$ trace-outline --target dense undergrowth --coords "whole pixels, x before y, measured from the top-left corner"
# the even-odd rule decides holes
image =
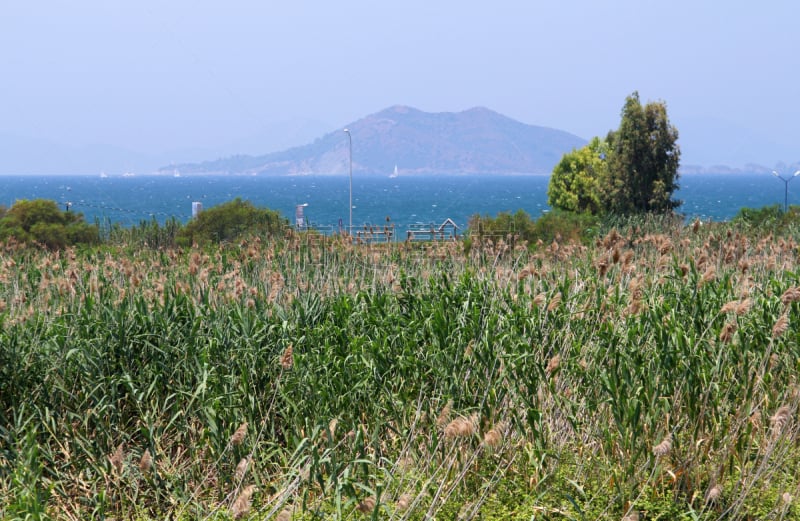
[[[8,246],[0,255],[0,511],[8,519],[526,519],[800,519],[797,425],[800,299],[796,240],[790,229],[777,236],[744,225],[630,221],[596,234],[594,243],[548,242],[532,248],[512,237],[474,240],[468,250],[461,243],[360,245],[312,235],[183,250],[105,246],[82,251],[47,252]]]

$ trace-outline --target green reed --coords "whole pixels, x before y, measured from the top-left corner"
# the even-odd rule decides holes
[[[591,247],[554,243],[531,250],[504,242],[473,244],[468,253],[458,244],[354,246],[340,240],[300,236],[196,250],[111,249],[56,254],[9,248],[0,254],[0,497],[4,517],[101,518],[267,518],[290,514],[298,519],[547,518],[618,519],[628,512],[700,519],[792,516],[797,490],[798,335],[797,248],[792,237],[751,236],[729,226],[690,227],[646,221],[622,223]]]

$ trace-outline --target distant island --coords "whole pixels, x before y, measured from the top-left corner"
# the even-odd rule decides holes
[[[427,113],[411,107],[397,105],[368,116],[327,134],[306,145],[258,156],[240,155],[197,163],[174,164],[162,167],[161,172],[170,174],[178,170],[181,174],[204,173],[304,175],[347,174],[350,166],[348,137],[342,130],[348,128],[352,137],[352,167],[354,173],[391,176],[429,174],[549,174],[563,154],[586,144],[586,140],[561,130],[525,124],[484,108],[474,108],[460,112]]]

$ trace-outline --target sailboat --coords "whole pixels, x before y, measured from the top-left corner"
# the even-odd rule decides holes
[[[398,176],[398,169],[397,165],[395,165],[393,173],[388,177],[393,178],[397,178]]]

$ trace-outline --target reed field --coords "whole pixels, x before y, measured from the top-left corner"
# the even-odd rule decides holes
[[[793,229],[770,233],[731,224],[635,219],[604,228],[589,245],[562,240],[528,246],[509,235],[462,242],[362,244],[311,235],[248,239],[227,245],[177,249],[145,247],[123,242],[52,252],[6,244],[0,250],[0,519],[263,520],[382,519],[401,520],[800,520],[800,451],[797,416],[800,399],[800,284],[797,235]]]

